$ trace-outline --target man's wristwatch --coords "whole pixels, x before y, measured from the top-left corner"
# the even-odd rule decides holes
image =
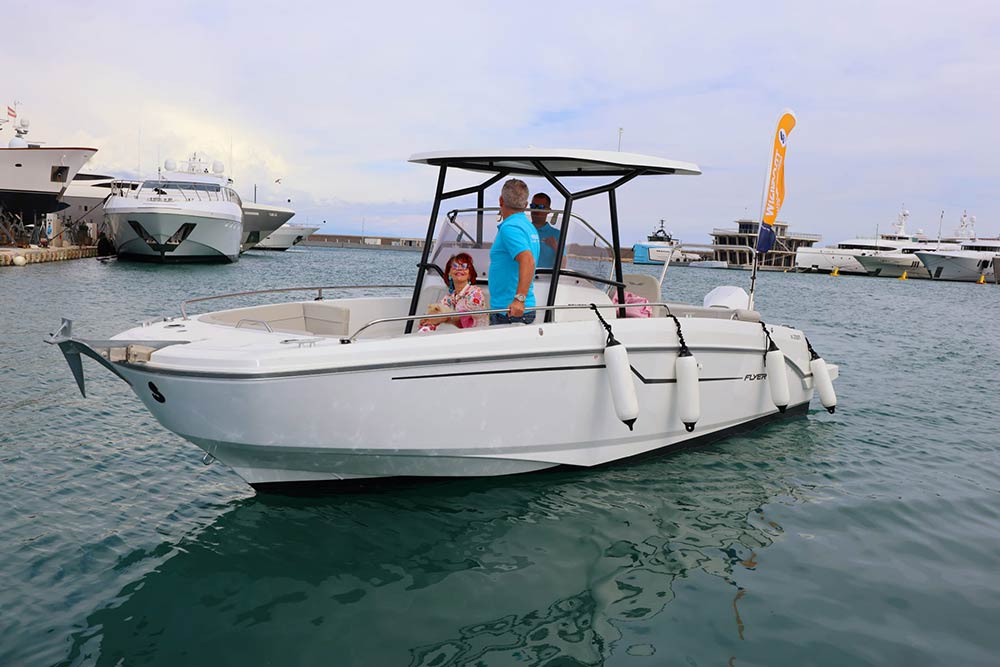
[[[515,294],[514,296],[514,300],[523,303],[526,301],[526,295],[519,294]]]

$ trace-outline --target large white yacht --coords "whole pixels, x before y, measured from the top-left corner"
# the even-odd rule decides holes
[[[800,247],[795,252],[795,270],[802,272],[832,273],[865,275],[869,273],[859,260],[859,256],[873,255],[885,252],[895,252],[912,243],[930,242],[931,240],[919,231],[915,236],[907,233],[906,226],[910,213],[904,207],[897,217],[893,232],[880,234],[875,238],[858,238],[850,239],[829,247]]]
[[[14,227],[34,224],[37,216],[57,211],[64,206],[58,200],[69,184],[88,160],[97,152],[97,148],[79,147],[47,146],[27,139],[30,123],[23,118],[12,125],[14,132],[6,148],[0,146],[0,242],[15,235]],[[0,130],[6,125],[7,121],[1,121]]]
[[[125,381],[160,423],[205,450],[205,462],[222,461],[257,489],[279,489],[284,485],[337,484],[402,476],[442,477],[507,475],[564,466],[587,468],[686,443],[707,442],[780,416],[805,413],[815,391],[831,413],[837,405],[832,383],[839,371],[815,352],[803,332],[786,325],[766,324],[739,287],[713,291],[698,305],[664,302],[661,282],[647,274],[625,275],[619,243],[617,202],[622,186],[638,177],[700,174],[696,164],[622,152],[531,148],[510,150],[450,151],[413,155],[411,162],[437,167],[437,186],[419,270],[409,296],[372,296],[378,286],[356,286],[364,296],[346,299],[347,287],[281,288],[272,292],[302,291],[303,300],[192,314],[191,307],[235,294],[195,298],[181,304],[181,315],[139,325],[107,340],[74,339],[69,319],[47,341],[61,347],[81,391],[85,391],[82,354]],[[496,210],[481,208],[487,189],[512,176],[536,179],[565,196],[554,266],[535,272],[536,322],[460,329],[444,323],[431,332],[415,326],[446,293],[444,266],[459,251],[472,256],[487,299],[490,249],[497,231]],[[606,218],[592,225],[571,212],[581,199],[607,197]],[[448,173],[455,170],[479,173],[479,183],[469,186],[469,175],[449,190]],[[443,396],[461,398],[449,402],[447,425],[427,416],[440,413]],[[475,207],[445,211],[443,203],[460,197]],[[646,298],[648,303],[626,303],[625,289]],[[473,314],[506,312],[507,304],[494,304]],[[625,317],[632,307],[648,309],[649,317]],[[581,190],[571,190],[577,177],[585,178]]]
[[[256,246],[258,249],[280,251],[284,251],[300,243],[318,230],[318,226],[286,224],[273,232]]]
[[[916,253],[919,251],[925,254],[958,250],[962,243],[975,238],[975,217],[964,212],[957,228],[952,236],[934,241],[923,239],[905,244],[898,251],[888,251],[871,254],[860,254],[855,258],[871,276],[900,278],[905,274],[907,278],[930,279],[931,275]]]
[[[172,160],[167,160],[157,179],[144,180],[138,188],[124,187],[112,189],[112,195],[104,204],[104,216],[119,258],[164,263],[197,262],[234,262],[238,260],[243,231],[242,201],[223,174],[223,164],[217,161],[209,167],[204,159],[195,154],[180,171]]]
[[[289,208],[264,204],[243,202],[243,236],[241,244],[241,253],[257,246],[284,225],[295,215],[295,211]]]
[[[932,279],[939,280],[971,282],[985,281],[994,282],[996,278],[994,259],[1000,257],[1000,239],[975,239],[962,243],[958,250],[930,252],[922,251],[915,253],[929,272]]]

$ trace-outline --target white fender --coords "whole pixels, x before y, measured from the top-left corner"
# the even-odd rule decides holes
[[[785,358],[782,352],[775,347],[767,352],[765,358],[765,364],[772,400],[781,413],[785,412],[790,401],[790,395],[785,365]]]
[[[618,417],[631,431],[639,413],[639,406],[632,371],[625,346],[614,340],[604,351],[604,358],[615,411]]]
[[[820,398],[822,405],[832,414],[835,412],[837,400],[826,362],[821,358],[818,357],[810,361],[810,370],[813,376],[813,381],[814,387]]]
[[[689,352],[685,355],[678,356],[675,362],[675,372],[677,383],[677,399],[678,414],[687,431],[691,433],[700,417],[700,392],[698,366],[696,358]]]

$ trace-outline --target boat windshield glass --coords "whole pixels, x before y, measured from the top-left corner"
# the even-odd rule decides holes
[[[471,256],[480,280],[486,281],[489,269],[489,253],[497,233],[499,212],[498,208],[451,210],[438,226],[439,233],[429,258],[429,263],[437,267],[443,275],[448,259],[457,253],[464,252]],[[611,245],[593,226],[579,216],[571,215],[562,270],[575,272],[581,276],[607,280],[613,276],[613,253]],[[563,232],[563,211],[553,210],[548,215],[548,223],[558,234]],[[544,264],[547,257],[554,257],[555,249],[550,254],[543,249],[537,269],[552,269]]]

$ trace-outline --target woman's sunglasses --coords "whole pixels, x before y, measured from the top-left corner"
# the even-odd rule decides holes
[[[451,264],[451,270],[469,270],[470,267],[468,263],[464,262],[456,261]]]
[[[542,204],[535,203],[531,203],[529,206],[530,209],[539,210],[544,210],[548,207],[546,205]]]

